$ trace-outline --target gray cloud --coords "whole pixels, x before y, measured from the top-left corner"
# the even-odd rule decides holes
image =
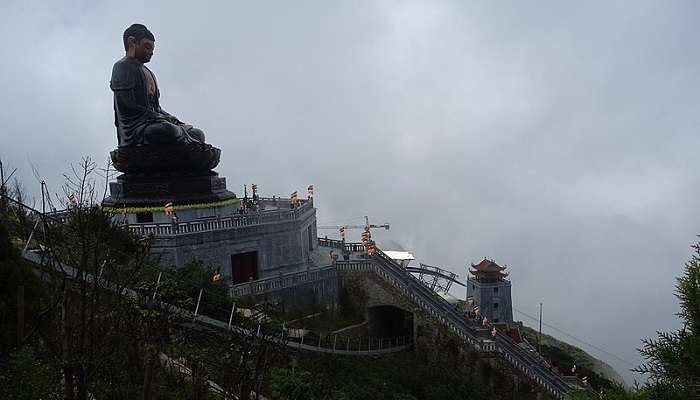
[[[156,34],[157,50],[151,66],[159,78],[164,109],[205,129],[209,140],[224,151],[219,171],[238,193],[244,183],[257,182],[264,194],[283,195],[316,184],[319,222],[348,222],[364,215],[392,224],[392,231],[376,233],[380,240],[399,242],[425,262],[445,266],[464,276],[466,264],[487,256],[510,266],[516,307],[532,314],[543,301],[548,322],[636,363],[639,338],[678,326],[674,284],[698,230],[694,215],[697,194],[699,103],[697,3],[689,2],[510,3],[496,7],[490,2],[255,3],[93,2],[69,1],[39,6],[10,1],[0,15],[0,33],[8,40],[0,73],[1,157],[20,170],[20,176],[29,186],[36,185],[28,164],[32,162],[56,190],[69,163],[87,154],[101,161],[116,144],[108,82],[111,65],[124,52],[119,37],[130,22],[145,22]],[[601,355],[622,372],[630,366]]]

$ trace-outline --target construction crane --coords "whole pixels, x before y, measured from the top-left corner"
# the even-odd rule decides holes
[[[318,226],[317,229],[342,229],[340,228],[349,229],[355,229],[376,228],[382,228],[386,230],[390,230],[390,224],[386,223],[379,225],[374,224],[370,224],[367,216],[364,216],[366,224],[364,225],[336,225]]]

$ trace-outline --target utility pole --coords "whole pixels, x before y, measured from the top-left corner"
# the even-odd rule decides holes
[[[46,211],[45,190],[45,185],[46,185],[44,180],[41,180],[40,184],[41,184],[42,205],[42,219],[45,215]]]
[[[17,288],[17,345],[20,346],[24,339],[24,334],[23,330],[24,326],[24,286],[20,284]]]
[[[5,204],[5,182],[3,165],[1,159],[0,162],[0,213],[4,213],[5,209],[6,209]]]
[[[542,304],[540,301],[540,306],[539,323],[539,327],[538,346],[538,351],[540,354],[541,356],[541,346],[542,326]]]

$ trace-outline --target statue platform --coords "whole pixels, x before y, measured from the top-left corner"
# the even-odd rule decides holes
[[[102,202],[102,206],[115,208],[130,207],[160,207],[169,202],[176,204],[202,204],[219,202],[236,198],[235,194],[226,189],[226,180],[211,170],[219,164],[220,150],[208,144],[189,144],[164,146],[142,145],[125,148],[118,148],[110,153],[115,169],[124,173],[117,178],[117,182],[110,182],[110,196]]]
[[[219,177],[217,173],[211,171],[201,175],[173,175],[169,176],[165,174],[143,175],[137,175],[123,174],[118,177],[116,182],[110,182],[110,196],[102,202],[103,206],[116,208],[127,207],[139,207],[162,206],[166,203],[183,204],[213,203],[236,198],[235,194],[227,190],[225,178]]]

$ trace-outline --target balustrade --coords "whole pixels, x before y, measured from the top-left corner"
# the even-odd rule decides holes
[[[301,205],[295,209],[289,209],[269,211],[263,211],[258,213],[246,214],[206,220],[172,223],[150,224],[129,224],[128,229],[133,233],[144,236],[150,235],[161,236],[169,236],[177,234],[203,232],[259,225],[284,221],[293,221],[299,219],[305,215],[309,210],[313,209],[313,205],[311,201],[301,201]]]
[[[233,286],[228,290],[231,297],[236,297],[261,294],[272,291],[296,286],[302,283],[307,283],[321,281],[336,276],[336,269],[332,266],[328,266],[322,268],[306,271],[297,272],[280,276],[267,278],[255,281],[238,284]]]

